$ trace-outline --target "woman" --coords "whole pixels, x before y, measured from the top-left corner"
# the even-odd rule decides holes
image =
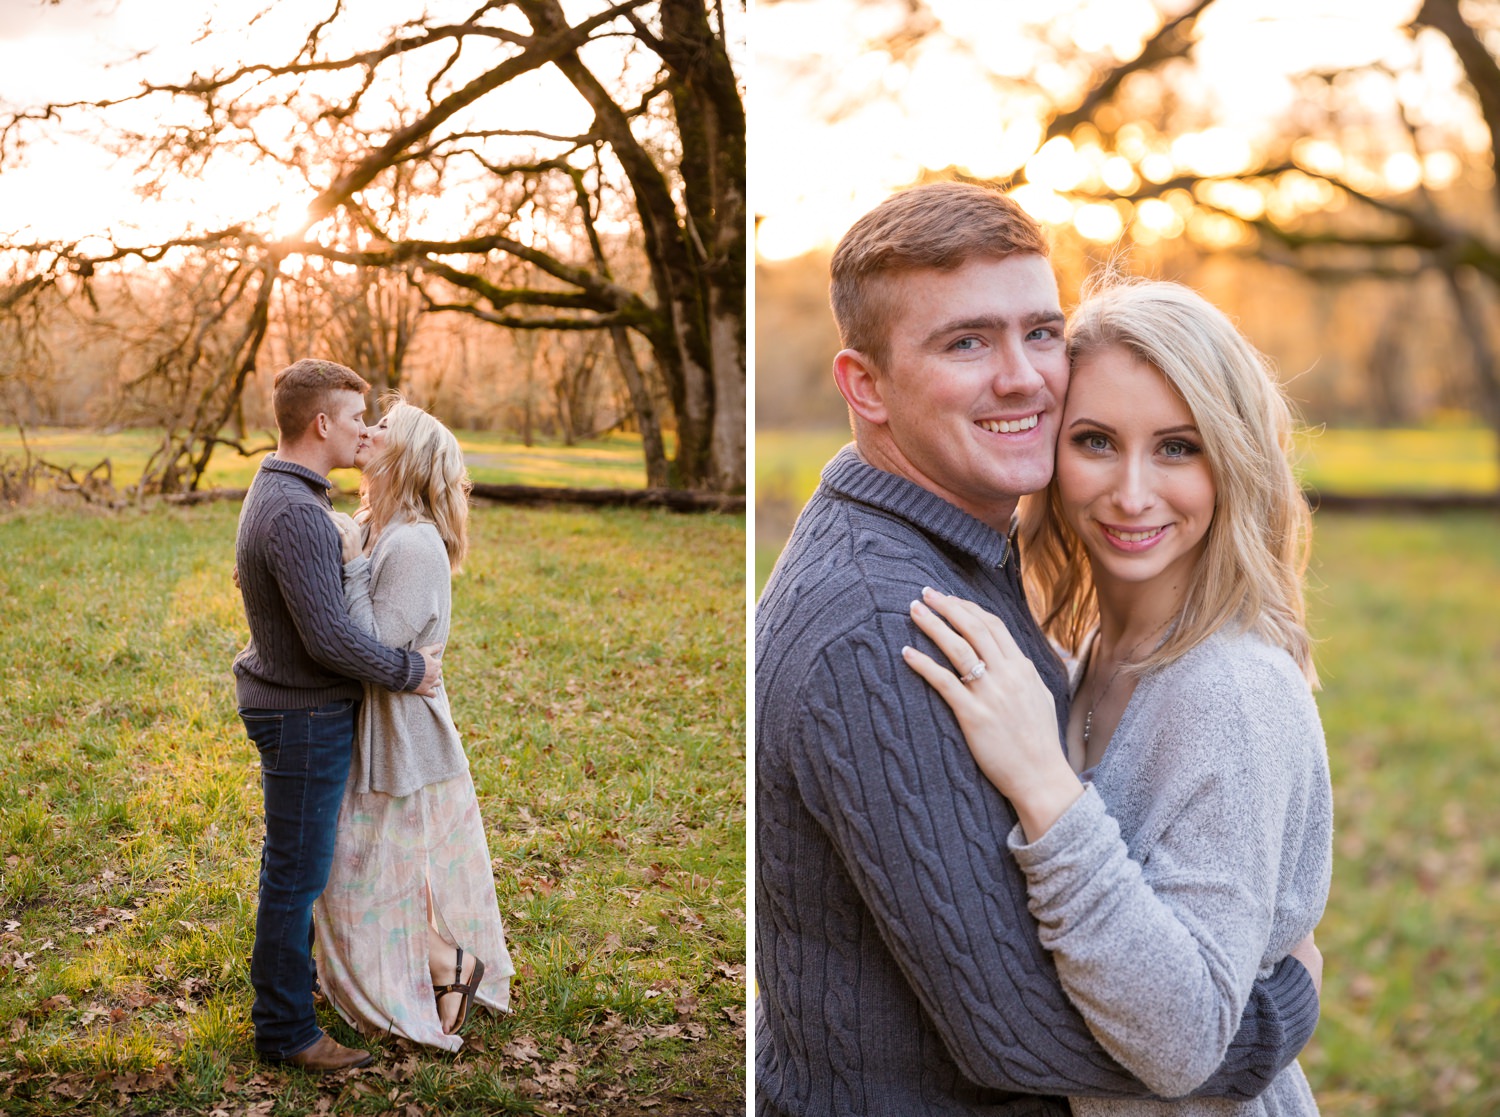
[[[342,804],[332,874],[315,911],[319,978],[323,991],[345,1019],[363,1034],[393,1034],[455,1052],[473,1003],[506,1012],[512,966],[504,940],[483,825],[465,754],[443,690],[430,699],[367,687],[346,795]],[[456,439],[437,419],[395,397],[357,455],[363,474],[361,504],[354,521],[343,516],[346,594],[353,618],[389,645],[412,647],[445,643],[449,634],[451,574],[466,556],[468,477]]]
[[[1181,1098],[1206,1080],[1223,1059],[1257,974],[1265,974],[1309,935],[1325,908],[1331,870],[1331,794],[1301,587],[1310,518],[1286,458],[1291,412],[1261,357],[1218,309],[1176,283],[1117,281],[1085,297],[1069,329],[1070,380],[1052,485],[1022,514],[1029,590],[1043,628],[1078,661],[1063,752],[1051,696],[1000,622],[974,605],[928,590],[912,607],[913,620],[964,675],[959,677],[912,648],[905,658],[950,704],[985,775],[1014,805],[1020,822],[1007,841],[1027,878],[1030,905],[1067,993],[1104,1049],[1163,1098]],[[1294,1062],[1254,1102],[1071,1100],[1074,1113],[1315,1114],[1316,1106],[1301,1070]]]

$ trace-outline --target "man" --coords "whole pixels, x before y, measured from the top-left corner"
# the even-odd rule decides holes
[[[393,690],[432,694],[439,682],[438,646],[412,652],[385,647],[350,621],[343,602],[340,536],[330,516],[328,472],[352,465],[363,438],[366,382],[349,368],[327,361],[300,360],[276,375],[272,398],[279,435],[277,451],[263,461],[242,508],[236,542],[236,563],[251,639],[233,662],[241,717],[260,753],[266,826],[251,973],[256,1050],[263,1058],[321,1072],[369,1064],[370,1053],[341,1045],[318,1028],[313,1003],[312,906],[326,884],[332,860],[336,823],[347,777],[364,680]]]
[[[1068,370],[1058,292],[1039,227],[1009,199],[976,186],[943,182],[897,193],[855,224],[833,256],[831,297],[843,343],[833,373],[852,415],[855,442],[830,461],[766,587],[757,612],[756,721],[757,808],[757,1111],[790,1115],[1067,1114],[1066,1094],[1141,1098],[1147,1091],[1103,1052],[1063,993],[1028,913],[1024,880],[1004,844],[1016,815],[979,772],[945,703],[901,659],[904,643],[936,652],[909,620],[908,608],[925,584],[975,600],[1002,617],[1056,697],[1059,726],[1066,726],[1066,674],[1027,610],[1010,526],[1018,498],[1048,483]],[[1307,970],[1290,958],[1256,989],[1226,1063],[1201,1092],[1229,1098],[1253,1097],[1302,1048],[1317,1021],[1317,997]]]

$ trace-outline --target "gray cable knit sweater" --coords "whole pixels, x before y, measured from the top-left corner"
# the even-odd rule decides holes
[[[1008,842],[1027,877],[1031,906],[1064,988],[1106,1050],[1159,1094],[1175,1098],[1193,1091],[1216,1069],[1235,1031],[1256,976],[1265,974],[1320,922],[1331,876],[1332,798],[1324,739],[1313,696],[1291,656],[1249,634],[1219,632],[1177,661],[1141,679],[1093,777],[1092,787],[1036,842],[1028,845],[1018,826]],[[1305,1078],[1294,1061],[1253,1102],[1193,1099],[1169,1102],[1074,1099],[1074,1117],[1093,1115],[1298,1115],[1318,1112]]]
[[[341,545],[329,515],[328,480],[308,468],[269,455],[263,461],[241,508],[236,541],[236,563],[251,639],[234,661],[238,703],[241,708],[304,709],[362,695],[361,680],[392,690],[414,690],[420,683],[425,669],[421,654],[386,647],[351,621],[343,599]]]
[[[379,639],[407,649],[447,643],[451,616],[451,568],[444,545],[433,523],[392,523],[382,532],[369,556],[358,556],[345,566],[345,593],[352,619]],[[358,791],[405,796],[425,786],[457,777],[468,770],[468,761],[450,711],[445,686],[430,697],[394,693],[366,686],[351,769],[351,785]]]
[[[1065,994],[1028,911],[1025,878],[1001,839],[1015,825],[1014,813],[978,770],[946,705],[902,660],[898,649],[907,642],[935,653],[909,619],[908,605],[925,583],[976,600],[1002,617],[1057,696],[1061,725],[1066,692],[1065,673],[1030,617],[1007,539],[929,492],[866,464],[848,446],[829,463],[760,600],[756,620],[756,1098],[759,1113],[800,1115],[1067,1114],[1061,1094],[1140,1098],[1149,1091],[1105,1053]],[[1317,1002],[1305,969],[1288,959],[1255,986],[1241,1024],[1208,1091],[1245,1099],[1258,1093],[1302,1048],[1316,1023]]]

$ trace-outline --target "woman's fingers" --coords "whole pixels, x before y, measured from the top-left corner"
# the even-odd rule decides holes
[[[924,653],[907,645],[901,650],[906,663],[934,688],[956,714],[960,706],[969,696],[964,684],[960,683],[956,675]]]
[[[981,657],[964,637],[957,632],[941,617],[921,601],[912,601],[911,606],[911,616],[917,625],[937,646],[960,674],[969,674]]]
[[[1023,656],[1004,622],[975,603],[925,587],[923,591],[923,601],[941,615],[966,639],[979,657],[997,663],[1003,659]]]

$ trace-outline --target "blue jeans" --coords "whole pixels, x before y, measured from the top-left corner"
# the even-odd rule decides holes
[[[249,736],[260,752],[266,832],[261,861],[256,931],[249,975],[255,994],[252,1010],[256,1052],[269,1059],[287,1059],[313,1045],[323,1034],[316,1021],[313,999],[315,972],[311,949],[313,904],[328,883],[334,849],[337,820],[349,771],[360,700],[348,699],[311,709],[287,710],[242,708],[239,712]]]

